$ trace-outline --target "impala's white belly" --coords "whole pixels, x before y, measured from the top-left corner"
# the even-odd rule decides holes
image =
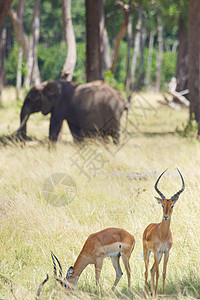
[[[157,252],[161,253],[165,253],[169,252],[169,248],[164,246],[164,247],[159,248],[158,247]]]
[[[157,247],[157,252],[160,253],[165,253],[169,252],[170,248],[166,247],[168,246],[163,246],[158,248]],[[150,254],[152,252],[154,252],[154,250],[149,248],[148,249],[148,254],[147,252],[148,259]]]
[[[106,257],[114,257],[120,254],[121,253],[119,250],[118,252],[114,252],[106,254],[105,258]]]
[[[120,254],[121,254],[122,248],[122,244],[118,242],[116,243],[114,243],[110,245],[104,246],[102,249],[102,253],[103,251],[105,256],[103,257],[114,257]]]

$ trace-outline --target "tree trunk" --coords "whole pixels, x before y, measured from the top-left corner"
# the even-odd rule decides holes
[[[162,62],[163,58],[163,26],[161,17],[158,17],[158,28],[157,26],[158,34],[158,53],[156,65],[156,79],[155,86],[157,93],[160,89],[161,73]]]
[[[32,85],[39,85],[41,81],[39,71],[37,55],[37,45],[39,40],[40,32],[40,0],[35,0],[33,17],[32,30],[32,35],[30,39],[29,46],[28,56],[26,64],[27,66],[27,74],[25,80],[25,86],[27,89]]]
[[[11,9],[9,12],[9,16],[11,19],[13,26],[16,37],[17,40],[20,46],[22,47],[25,58],[27,60],[29,49],[29,39],[27,35],[26,35],[24,31],[23,24],[19,18],[18,17],[15,11]],[[22,0],[19,2],[24,1]]]
[[[187,29],[185,24],[185,20],[180,16],[179,21],[179,32],[178,36],[179,42],[178,49],[177,66],[176,73],[177,85],[176,90],[179,92],[188,89],[188,38]]]
[[[89,82],[95,80],[103,80],[102,67],[101,39],[100,34],[100,22],[102,22],[102,20],[103,0],[95,0],[95,5],[93,0],[85,0],[86,10],[86,38],[87,42],[86,49],[86,76],[87,82]]]
[[[23,51],[21,46],[19,47],[18,58],[17,72],[16,81],[16,86],[17,100],[19,97],[19,91],[22,85],[22,67],[23,55]]]
[[[28,55],[26,61],[26,75],[24,81],[24,85],[26,89],[29,89],[31,84],[31,77],[33,65],[33,38],[31,35],[29,42]]]
[[[121,40],[125,35],[127,28],[128,24],[129,10],[129,6],[125,5],[123,2],[119,1],[117,1],[117,4],[121,6],[123,8],[124,12],[124,19],[123,21],[120,29],[117,36],[114,49],[114,53],[113,60],[111,68],[112,73],[114,73],[115,67],[118,60],[118,55],[120,43]]]
[[[176,53],[177,52],[178,44],[178,40],[174,40],[173,43],[172,50],[171,51],[172,53]]]
[[[132,91],[133,91],[134,87],[134,85],[136,69],[137,60],[140,48],[140,37],[141,33],[142,15],[142,7],[140,4],[138,18],[136,26],[136,31],[134,43],[134,50],[132,60],[131,72],[130,77],[130,83],[128,87],[129,90]]]
[[[200,0],[189,0],[189,30],[188,34],[189,40],[188,39],[189,49],[189,74],[188,85],[189,89],[190,111],[190,119],[194,119],[199,123],[198,131],[198,135],[200,135],[200,38],[199,40],[200,32]]]
[[[150,86],[151,70],[152,62],[153,52],[154,38],[155,34],[154,31],[151,31],[150,33],[149,44],[148,51],[147,64],[145,80],[145,84],[148,88]]]
[[[40,33],[40,6],[41,0],[35,0],[34,11],[33,22],[32,27],[33,45],[33,63],[31,77],[31,84],[34,85],[38,85],[42,82],[41,81],[38,64],[37,50],[37,46],[39,41]]]
[[[143,24],[143,26],[141,33],[141,37],[140,46],[141,50],[140,59],[138,70],[137,83],[137,90],[141,89],[141,88],[144,84],[144,49],[146,41],[147,34],[146,33],[146,28],[144,26],[146,24]]]
[[[100,42],[101,46],[100,47],[100,51],[102,55],[101,56],[102,61],[101,62],[101,68],[102,68],[101,72],[103,77],[104,77],[104,73],[105,69],[110,69],[112,64],[111,59],[109,43],[108,34],[105,25],[105,20],[104,7],[102,6],[101,16],[100,25]]]
[[[104,69],[110,70],[111,68],[112,63],[111,58],[109,43],[108,34],[106,28],[104,23],[104,25],[102,35],[102,40],[101,44],[103,48],[102,47],[103,55],[103,63],[105,63],[105,67]]]
[[[39,15],[40,17],[40,0],[35,0],[32,28],[32,35],[30,38],[30,40],[24,31],[23,24],[22,20],[20,19],[16,13],[12,10],[9,11],[9,16],[10,16],[19,45],[22,47],[26,62],[27,74],[25,80],[25,88],[29,88],[31,84],[36,85],[40,83],[40,77],[37,58],[37,45],[39,38],[40,20]],[[19,5],[21,6],[25,5],[26,0],[20,0]]]
[[[128,44],[127,59],[126,74],[125,87],[126,85],[126,89],[128,92],[130,85],[130,69],[131,55],[132,39],[133,39],[132,28],[133,17],[132,12],[132,0],[129,0],[129,14],[128,18],[127,33],[127,40]]]
[[[5,80],[4,61],[6,49],[6,27],[4,26],[3,25],[0,29],[0,42],[1,40],[0,47],[0,104],[1,102],[1,96],[2,90],[4,86]]]
[[[21,46],[19,46],[18,59],[17,71],[16,82],[16,88],[17,100],[19,97],[19,91],[22,85],[22,68],[23,54],[23,50]],[[26,0],[22,0],[18,3],[17,12],[17,17],[23,25],[24,20],[24,16],[25,6]]]
[[[20,0],[18,4],[17,11],[17,16],[21,23],[23,24],[24,19],[24,15],[26,0]]]
[[[74,31],[72,23],[71,12],[71,0],[62,0],[62,11],[63,25],[67,47],[67,55],[64,66],[61,73],[61,78],[67,81],[72,81],[73,76],[76,64],[76,57],[77,59],[76,50],[76,43]]]
[[[0,0],[0,26],[4,23],[5,17],[6,17],[8,13],[10,8],[13,1],[14,0]]]

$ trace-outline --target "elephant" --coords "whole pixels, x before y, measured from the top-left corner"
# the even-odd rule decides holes
[[[32,114],[40,111],[45,115],[51,113],[49,132],[49,139],[54,142],[56,142],[64,120],[67,120],[70,131],[75,141],[81,141],[86,137],[90,137],[96,134],[100,134],[104,138],[111,136],[114,143],[118,144],[120,135],[120,119],[124,110],[128,110],[129,104],[127,100],[119,91],[103,81],[98,80],[84,84],[80,84],[73,82],[68,82],[61,80],[56,80],[54,81],[46,81],[37,86],[32,87],[32,88],[26,96],[21,110],[20,117],[21,124],[20,125],[16,132],[19,133],[22,138],[26,139],[26,124],[31,113]]]

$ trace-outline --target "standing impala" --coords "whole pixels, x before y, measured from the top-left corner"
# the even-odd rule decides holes
[[[182,176],[179,170],[177,169],[180,175],[182,182],[182,188],[168,200],[159,190],[157,186],[159,181],[161,177],[166,171],[166,170],[160,175],[155,184],[155,189],[161,198],[156,198],[159,204],[161,204],[163,208],[163,217],[162,222],[157,224],[155,223],[150,224],[145,230],[143,234],[143,248],[145,267],[145,296],[147,292],[148,269],[149,261],[149,257],[151,252],[155,253],[154,254],[154,262],[153,266],[151,270],[151,288],[153,295],[153,297],[157,297],[157,292],[159,273],[159,264],[164,253],[163,277],[163,294],[165,294],[165,284],[167,264],[169,256],[169,252],[171,248],[172,244],[172,234],[170,229],[170,225],[171,217],[173,210],[173,208],[180,195],[183,191],[185,187],[184,181]],[[154,279],[156,273],[156,285],[154,288]]]
[[[98,232],[90,235],[86,241],[82,249],[75,262],[74,266],[69,268],[67,272],[66,278],[62,279],[62,269],[60,263],[56,257],[52,252],[51,254],[54,266],[54,273],[55,277],[63,286],[67,288],[74,289],[81,274],[88,264],[95,264],[95,273],[97,287],[99,284],[99,280],[104,258],[111,257],[112,263],[114,268],[116,272],[116,278],[112,290],[114,290],[123,274],[119,262],[120,256],[121,256],[127,273],[128,281],[128,287],[130,287],[130,275],[131,271],[130,269],[129,260],[135,244],[135,239],[133,235],[126,231],[122,229],[116,228],[108,228]],[[60,272],[59,277],[57,276],[55,258],[59,266]]]

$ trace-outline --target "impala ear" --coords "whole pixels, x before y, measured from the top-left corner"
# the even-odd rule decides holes
[[[71,277],[73,273],[73,267],[71,266],[68,270],[67,273],[66,278],[68,281]]]
[[[162,199],[157,197],[155,197],[158,203],[161,204],[162,204]]]

